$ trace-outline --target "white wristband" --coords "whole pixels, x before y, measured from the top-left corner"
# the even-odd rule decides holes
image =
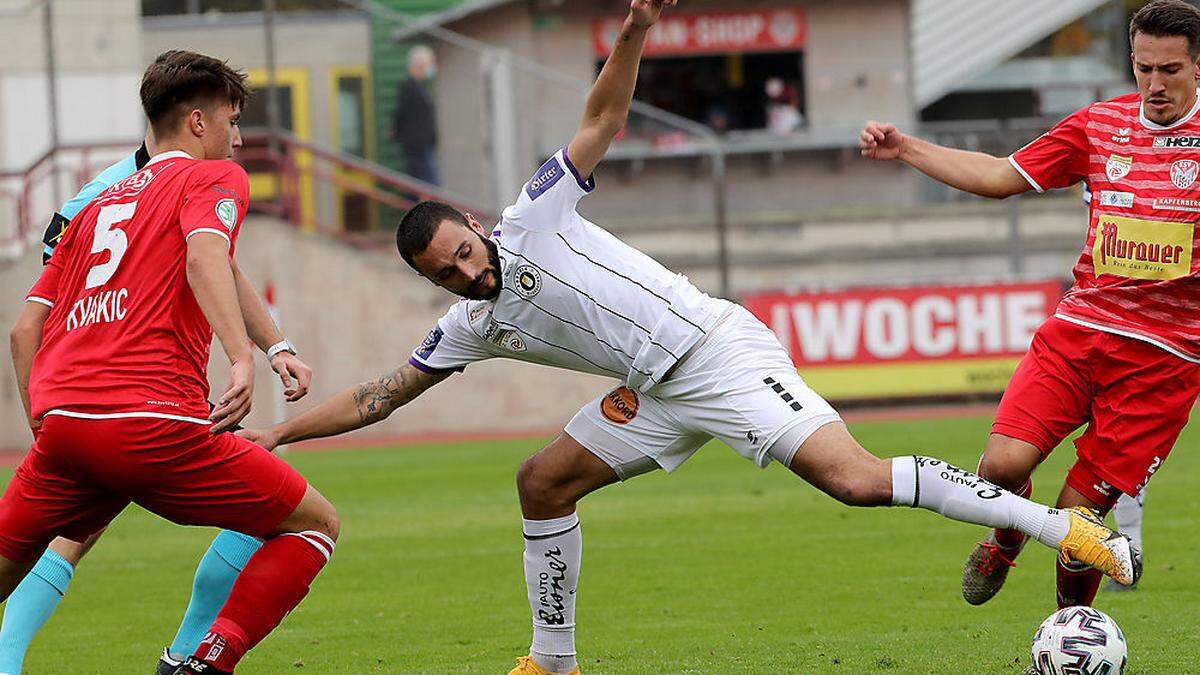
[[[267,359],[270,360],[276,355],[285,351],[295,355],[296,351],[293,345],[288,340],[284,339],[268,348],[266,355]]]

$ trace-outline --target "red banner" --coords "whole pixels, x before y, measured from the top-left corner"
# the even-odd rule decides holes
[[[700,13],[676,13],[668,10],[649,32],[644,52],[648,56],[675,56],[742,52],[795,51],[804,48],[806,36],[805,14],[799,7],[769,10],[720,11]],[[624,17],[606,17],[593,20],[592,31],[594,53],[599,57],[605,57],[610,53],[624,22]]]
[[[1019,356],[1025,352],[1037,327],[1052,313],[1063,291],[1059,281],[980,286],[938,286],[872,289],[810,293],[763,293],[745,297],[744,305],[777,333],[798,366],[914,362],[934,360]]]

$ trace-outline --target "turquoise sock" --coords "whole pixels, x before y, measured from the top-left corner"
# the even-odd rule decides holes
[[[263,544],[260,540],[237,532],[222,530],[215,538],[199,563],[195,574],[190,601],[170,649],[171,654],[180,658],[192,655],[222,608],[237,577],[255,551]]]
[[[9,597],[4,610],[2,627],[0,627],[0,674],[16,675],[21,672],[24,656],[35,635],[52,615],[66,591],[73,576],[74,567],[61,556],[47,548],[43,555]]]

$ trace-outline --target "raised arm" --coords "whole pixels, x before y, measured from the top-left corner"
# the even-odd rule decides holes
[[[285,339],[253,286],[238,267],[235,261],[231,261],[240,308],[249,338],[265,353]],[[271,367],[279,376],[284,387],[285,396],[288,401],[296,401],[303,397],[308,391],[312,376],[311,368],[290,351],[279,351],[269,358]]]
[[[26,302],[10,334],[10,346],[13,364],[16,375],[19,394],[31,429],[35,429],[41,424],[31,416],[29,388],[33,359],[41,342],[44,324],[50,313],[50,307],[36,302]]]
[[[864,157],[880,160],[900,160],[940,182],[960,190],[986,197],[1001,199],[1033,189],[1030,184],[1007,159],[986,154],[944,147],[901,132],[893,125],[871,121],[867,123],[860,135],[859,147]]]
[[[250,412],[253,389],[253,360],[250,344],[238,299],[238,290],[228,251],[229,242],[217,234],[201,232],[188,237],[186,269],[188,283],[204,315],[216,334],[231,364],[229,384],[210,417],[214,422],[213,433],[224,431],[235,425]]]
[[[268,449],[273,449],[278,445],[309,439],[336,435],[367,426],[387,418],[392,412],[416,398],[425,391],[448,377],[450,372],[427,373],[407,363],[394,371],[376,379],[367,381],[341,391],[314,408],[295,418],[269,428],[245,430],[238,433]]]
[[[580,128],[568,147],[568,156],[582,179],[590,176],[605,154],[612,141],[625,125],[632,99],[647,31],[658,19],[664,7],[676,5],[676,0],[632,0],[629,12],[613,50],[602,69],[588,97]]]

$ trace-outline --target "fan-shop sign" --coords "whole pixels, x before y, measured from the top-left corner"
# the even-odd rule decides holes
[[[798,8],[768,10],[720,11],[701,13],[666,13],[648,33],[644,53],[648,56],[680,56],[737,52],[798,51],[804,47],[806,35],[804,11]],[[592,24],[593,49],[596,56],[605,57],[609,54],[619,35],[624,21],[623,17],[614,16],[595,19]]]
[[[1001,392],[1020,357],[1025,352],[1038,326],[1053,312],[1063,288],[1057,281],[1000,285],[885,288],[813,293],[765,293],[745,297],[745,305],[777,334],[804,377],[819,392],[838,399]]]

